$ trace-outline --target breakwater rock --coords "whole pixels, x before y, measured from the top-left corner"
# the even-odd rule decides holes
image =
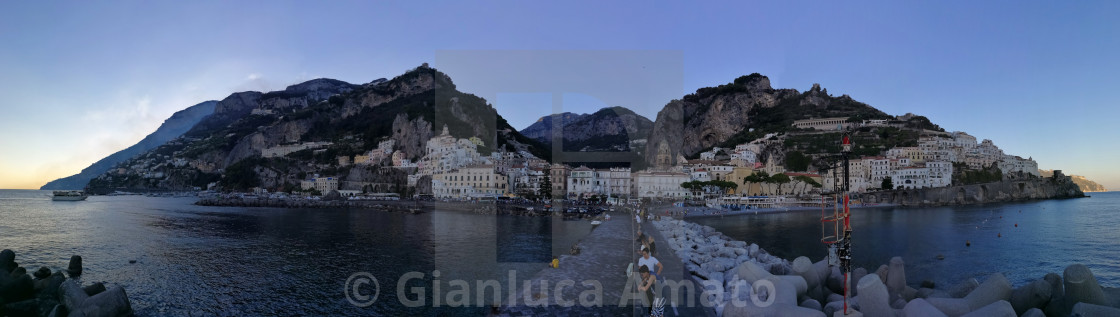
[[[1069,177],[1059,174],[1055,177],[1018,180],[1008,180],[1000,182],[936,188],[882,191],[861,194],[865,203],[884,203],[908,206],[940,206],[1006,202],[1045,199],[1076,198],[1085,197],[1084,193],[1071,181]]]
[[[131,316],[133,312],[128,298],[122,286],[106,286],[100,282],[83,287],[77,278],[82,272],[81,256],[72,256],[67,269],[52,272],[48,267],[41,267],[30,274],[15,261],[15,252],[6,249],[0,252],[0,316]]]
[[[843,309],[844,278],[838,267],[828,265],[824,259],[814,262],[806,257],[797,257],[793,262],[770,255],[757,245],[731,239],[709,227],[665,217],[654,224],[697,282],[707,287],[709,301],[718,302],[716,310],[718,316],[832,316]],[[972,278],[944,289],[927,281],[915,284],[906,280],[905,263],[901,257],[895,257],[873,271],[856,267],[851,274],[851,291],[850,308],[865,316],[910,317],[919,316],[1120,316],[1120,289],[1101,287],[1087,266],[1077,264],[1067,267],[1062,275],[1051,273],[1027,284],[1015,287],[1000,273],[991,274],[981,282]]]

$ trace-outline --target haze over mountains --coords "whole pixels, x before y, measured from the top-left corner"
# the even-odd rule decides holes
[[[616,106],[601,109],[591,114],[576,114],[568,112],[541,117],[533,124],[520,131],[525,136],[536,140],[547,146],[552,144],[554,120],[558,119],[563,127],[561,135],[563,142],[562,150],[576,152],[621,152],[632,151],[641,152],[645,147],[645,141],[654,123],[648,119],[624,107]]]
[[[74,175],[49,182],[39,189],[44,190],[80,189],[85,187],[90,180],[106,172],[118,164],[161,145],[180,136],[192,128],[204,118],[212,114],[218,102],[214,101],[206,101],[172,114],[158,129],[134,145],[105,157]]]
[[[48,183],[42,189],[80,189],[88,184],[102,192],[114,190],[188,190],[218,183],[222,188],[243,190],[253,187],[285,189],[314,174],[335,175],[352,182],[386,184],[400,191],[409,174],[398,169],[356,168],[343,165],[340,158],[372,153],[384,141],[393,141],[387,150],[402,159],[415,162],[427,155],[426,143],[446,129],[451,137],[475,140],[479,154],[510,153],[552,161],[553,127],[562,126],[562,152],[625,152],[633,159],[628,165],[636,169],[677,164],[681,158],[693,159],[712,147],[732,147],[775,133],[793,132],[792,121],[811,118],[842,117],[854,120],[895,120],[898,126],[916,131],[944,131],[924,117],[913,115],[894,117],[845,95],[833,96],[816,84],[807,91],[771,88],[769,78],[757,73],[740,77],[727,84],[705,88],[666,103],[654,122],[623,107],[607,107],[590,114],[564,113],[544,116],[521,132],[513,128],[486,100],[457,89],[449,76],[424,64],[392,79],[378,79],[361,85],[330,79],[316,79],[268,93],[251,91],[234,93],[220,101],[208,101],[176,113],[151,135],[135,145],[109,156],[76,175]],[[835,145],[796,132],[762,149],[759,160],[783,163],[788,152],[815,158],[835,151]],[[901,146],[914,146],[918,133],[857,130],[852,135],[859,140],[856,155],[879,155],[886,149]],[[262,156],[267,150],[309,144],[315,146],[273,157]]]

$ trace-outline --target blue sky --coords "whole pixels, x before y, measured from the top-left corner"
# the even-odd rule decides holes
[[[818,82],[832,94],[847,94],[893,115],[911,112],[927,116],[947,130],[962,130],[993,141],[1008,153],[1034,157],[1044,169],[1059,169],[1087,176],[1113,189],[1120,188],[1120,150],[1115,146],[1120,127],[1114,123],[1120,107],[1113,96],[1120,67],[1120,24],[1115,19],[1120,3],[1107,1],[1057,2],[980,1],[895,2],[728,2],[703,5],[681,2],[564,2],[556,4],[491,1],[461,3],[218,1],[170,2],[8,2],[0,3],[0,153],[0,188],[35,188],[52,179],[70,175],[107,155],[139,141],[173,112],[205,100],[220,99],[239,90],[273,90],[312,78],[327,77],[358,83],[393,76],[425,62],[448,72],[462,91],[483,94],[497,76],[440,64],[442,53],[480,50],[548,52],[565,51],[650,51],[675,53],[679,62],[659,63],[670,88],[653,88],[645,98],[602,101],[576,95],[565,97],[564,111],[590,112],[604,105],[624,105],[652,118],[668,99],[755,72],[769,76],[774,87],[804,90]],[[488,98],[519,129],[553,110],[545,95],[499,94]],[[579,66],[560,64],[553,71]]]

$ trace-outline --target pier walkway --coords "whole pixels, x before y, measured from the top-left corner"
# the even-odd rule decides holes
[[[530,288],[524,289],[524,282],[518,283],[517,303],[502,308],[500,316],[644,316],[647,309],[633,306],[641,301],[636,295],[624,296],[627,292],[637,292],[637,268],[634,273],[635,279],[628,281],[626,271],[628,264],[637,262],[640,243],[635,240],[637,227],[633,215],[613,212],[611,220],[606,220],[579,243],[582,252],[578,255],[567,255],[560,257],[559,268],[545,268],[529,280]],[[655,239],[663,267],[662,278],[675,283],[681,281],[693,284],[691,290],[683,292],[676,308],[665,305],[666,316],[697,316],[714,315],[714,310],[701,308],[698,295],[702,290],[689,277],[681,261],[671,250],[668,243],[648,221],[643,221],[641,228],[644,233],[652,234]],[[685,307],[686,300],[684,296],[693,296],[694,307]],[[591,294],[601,294],[603,298],[596,298]],[[560,283],[566,283],[556,291]]]

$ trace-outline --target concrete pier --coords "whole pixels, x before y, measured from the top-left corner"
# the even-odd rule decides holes
[[[530,287],[525,289],[520,282],[515,303],[505,303],[498,316],[531,316],[550,315],[583,316],[640,316],[646,314],[643,297],[637,288],[638,276],[636,264],[640,243],[635,239],[639,225],[635,224],[633,214],[613,213],[611,219],[604,221],[579,243],[581,250],[580,255],[561,255],[558,268],[544,268],[530,280]],[[668,297],[669,303],[665,305],[665,316],[715,316],[715,310],[701,307],[698,294],[702,291],[687,274],[681,261],[668,247],[668,242],[647,221],[643,221],[642,231],[653,236],[657,247],[655,256],[664,265],[659,285],[674,287],[686,283],[690,285],[677,288],[685,290],[673,293],[673,289],[665,288],[659,296]],[[627,278],[626,269],[630,263],[635,263],[633,278]],[[601,299],[594,298],[591,294],[603,294]],[[567,283],[557,291],[559,283]],[[692,302],[692,308],[686,305]]]

